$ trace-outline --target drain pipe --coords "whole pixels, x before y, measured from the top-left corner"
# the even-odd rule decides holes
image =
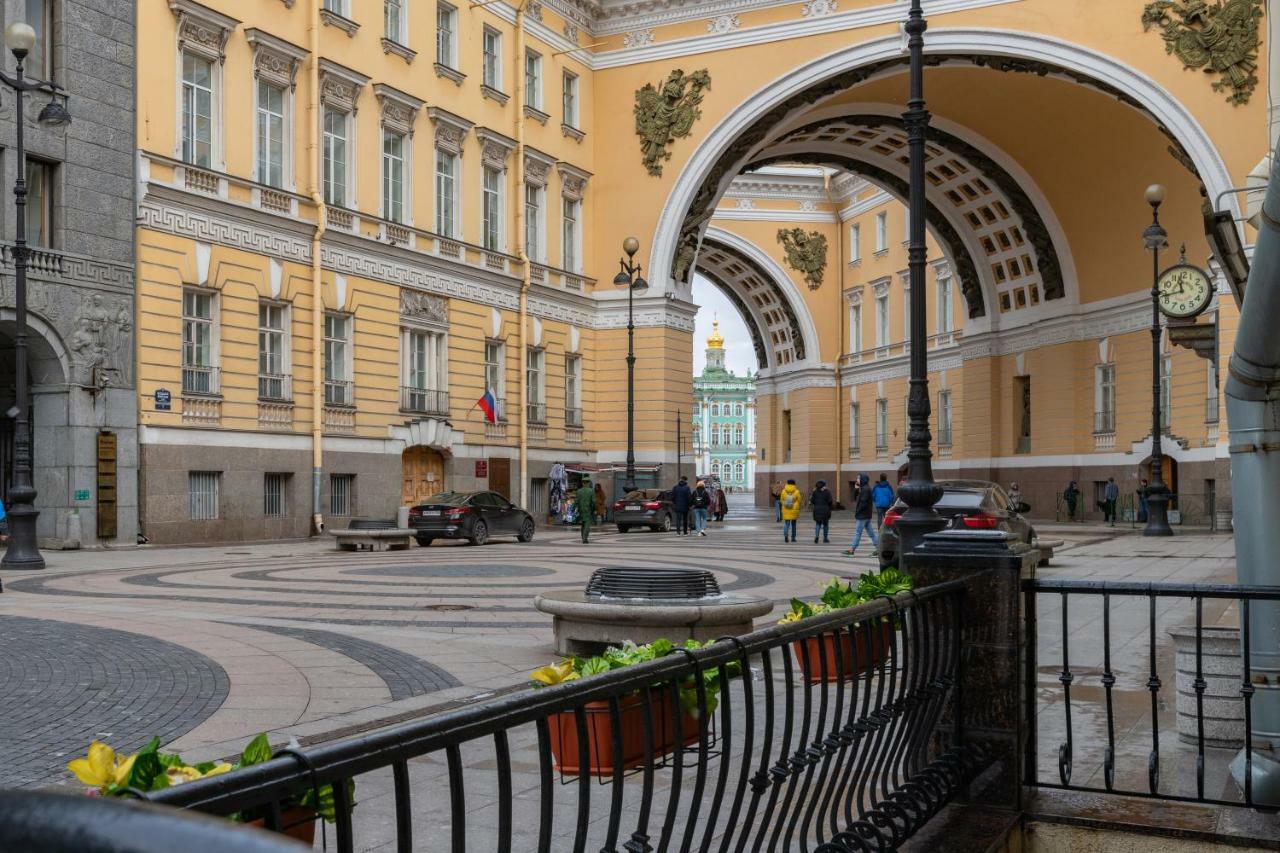
[[[824,189],[828,202],[836,206],[836,262],[834,266],[836,280],[835,284],[837,328],[838,334],[835,362],[836,432],[834,471],[835,481],[833,485],[834,500],[837,504],[841,501],[842,463],[845,451],[843,438],[846,414],[842,378],[842,353],[846,339],[844,321],[847,314],[843,304],[844,276],[843,243],[844,225],[841,219],[838,203],[832,195],[830,174],[824,171]]]
[[[519,506],[528,507],[528,423],[526,379],[524,374],[527,348],[528,300],[531,281],[531,268],[525,223],[525,117],[524,112],[525,96],[526,29],[525,12],[526,0],[521,0],[515,11],[516,44],[515,81],[516,181],[515,218],[517,255],[522,265],[522,275],[519,296],[519,344],[518,363],[521,368],[517,385],[520,403],[518,409],[519,449]]]
[[[320,171],[319,132],[320,111],[319,66],[321,50],[320,43],[320,9],[322,0],[312,0],[309,19],[308,118],[309,194],[315,209],[316,225],[311,244],[311,283],[312,305],[311,317],[312,371],[312,534],[324,534],[324,521],[321,509],[321,489],[323,465],[323,411],[324,389],[323,354],[323,309],[321,247],[327,223],[327,207],[320,189]]]
[[[1272,160],[1270,180],[1259,217],[1259,229],[1225,388],[1228,423],[1238,580],[1241,585],[1280,585],[1276,561],[1280,551],[1280,335],[1275,334],[1275,322],[1280,313],[1280,147]],[[1247,639],[1252,687],[1251,730],[1255,750],[1280,743],[1280,602],[1250,602]],[[1255,752],[1251,757],[1241,753],[1231,764],[1232,775],[1242,788],[1249,783],[1254,803],[1280,804],[1280,764]]]

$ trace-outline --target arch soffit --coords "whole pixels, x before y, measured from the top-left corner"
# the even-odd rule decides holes
[[[901,38],[888,35],[847,49],[840,49],[792,71],[729,111],[699,144],[677,178],[658,219],[651,259],[654,269],[666,269],[671,276],[669,289],[688,275],[701,235],[718,200],[760,144],[768,140],[778,127],[823,100],[880,74],[900,70],[906,59]],[[926,58],[936,64],[949,58],[984,65],[1005,71],[1045,74],[1056,71],[1077,83],[1094,86],[1146,114],[1172,139],[1194,169],[1212,199],[1231,187],[1230,172],[1208,133],[1191,112],[1166,89],[1141,72],[1095,50],[1044,35],[992,28],[931,29],[925,41]],[[1238,202],[1230,196],[1225,200],[1232,215],[1239,216]]]
[[[713,226],[707,229],[705,239],[711,243],[729,250],[757,269],[760,275],[772,285],[787,315],[794,339],[795,359],[789,364],[779,364],[777,358],[769,357],[769,367],[775,369],[815,366],[819,364],[821,351],[817,330],[805,301],[792,278],[777,261],[749,240],[731,231]],[[762,334],[768,329],[760,317],[758,329]],[[771,351],[767,334],[764,338],[766,351]]]
[[[58,332],[38,314],[28,311],[27,316],[27,324],[29,329],[37,334],[28,338],[29,355],[29,367],[32,373],[32,380],[36,385],[65,384],[71,374],[71,364],[69,354]],[[16,324],[16,311],[12,308],[0,308],[0,325]],[[56,365],[59,372],[56,376],[49,371],[49,365]],[[47,366],[38,369],[40,363]],[[44,350],[42,358],[40,350]]]

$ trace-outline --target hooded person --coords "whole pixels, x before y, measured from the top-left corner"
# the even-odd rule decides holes
[[[859,482],[860,486],[854,508],[854,516],[856,525],[854,537],[850,547],[845,553],[848,556],[854,556],[865,530],[873,545],[878,547],[878,539],[872,519],[874,507],[871,489],[868,488],[869,478],[865,474],[860,476]]]
[[[877,527],[882,526],[884,517],[888,510],[893,504],[895,496],[893,488],[889,483],[886,475],[881,474],[878,480],[871,490],[872,501],[875,509]]]
[[[679,482],[671,491],[671,499],[677,530],[678,535],[689,535],[689,517],[693,492],[689,486],[687,477],[681,476]]]
[[[706,536],[706,530],[708,514],[712,499],[711,495],[703,480],[698,480],[691,497],[690,504],[693,514],[695,531],[701,536]]]
[[[801,493],[797,487],[794,479],[788,479],[780,495],[780,503],[784,529],[784,542],[794,542],[796,534],[796,525],[801,509],[803,501]]]
[[[829,543],[829,524],[834,506],[834,499],[824,480],[818,480],[809,500],[813,518],[815,523],[814,544],[818,543],[820,538],[825,543]]]

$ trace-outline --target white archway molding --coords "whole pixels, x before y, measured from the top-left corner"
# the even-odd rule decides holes
[[[1099,51],[1041,34],[991,28],[931,28],[925,38],[925,54],[968,54],[1005,57],[1051,64],[1082,75],[1126,93],[1150,112],[1152,118],[1176,138],[1192,161],[1211,199],[1232,187],[1231,174],[1207,131],[1182,103],[1152,78]],[[785,74],[728,112],[698,146],[675,181],[657,223],[652,243],[651,269],[660,271],[663,289],[672,290],[676,285],[669,277],[682,226],[697,191],[725,151],[760,118],[789,99],[834,76],[867,65],[905,56],[905,41],[897,35],[874,39],[850,48],[842,48]],[[805,104],[781,119],[783,124],[812,109],[815,104]],[[1228,209],[1237,219],[1240,215],[1236,198],[1227,196]],[[743,157],[743,163],[751,161],[754,151]],[[726,175],[726,183],[739,171]]]
[[[803,297],[792,278],[778,262],[752,242],[733,232],[714,226],[709,226],[705,236],[740,253],[756,265],[778,285],[798,323],[804,345],[805,357],[787,365],[783,372],[821,366],[820,342],[816,327]]]

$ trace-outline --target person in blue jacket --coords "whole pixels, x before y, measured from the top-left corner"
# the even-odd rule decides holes
[[[878,480],[872,488],[871,494],[876,513],[876,526],[881,528],[886,511],[893,505],[895,498],[894,490],[889,483],[885,474],[881,474]]]

